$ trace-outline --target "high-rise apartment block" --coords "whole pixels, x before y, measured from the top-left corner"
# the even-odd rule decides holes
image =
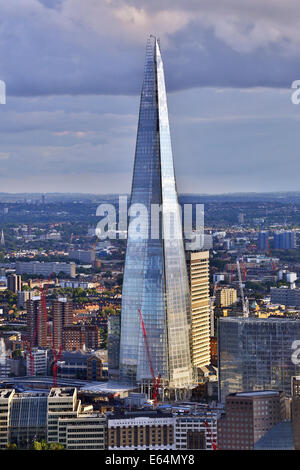
[[[140,308],[147,334],[149,346],[155,376],[160,375],[162,385],[172,390],[180,389],[184,391],[192,382],[192,369],[190,345],[190,297],[182,231],[180,208],[178,202],[174,172],[163,65],[159,43],[155,38],[151,37],[147,43],[144,77],[141,99],[131,197],[131,207],[139,203],[144,208],[140,226],[140,232],[134,230],[135,214],[130,216],[128,232],[122,297],[120,348],[120,378],[123,382],[145,386],[150,388],[153,380],[143,334],[143,329],[139,315]],[[156,221],[151,218],[153,206],[158,208]]]
[[[229,307],[236,303],[237,301],[237,293],[236,289],[227,287],[221,287],[217,289],[216,290],[216,295],[215,304],[217,308]]]
[[[268,242],[269,232],[267,231],[262,231],[258,233],[258,240],[257,244],[258,250],[263,251],[269,250],[268,249]]]
[[[274,233],[274,249],[295,249],[296,247],[296,235],[294,231],[279,231]]]
[[[73,325],[73,305],[72,301],[65,298],[61,298],[54,301],[53,304],[53,338],[54,346],[57,350],[63,346],[63,332],[64,328]]]
[[[187,259],[188,272],[190,281],[191,311],[191,354],[193,366],[200,367],[210,364],[210,307],[209,284],[209,251],[205,251],[201,252],[188,252]]]
[[[20,275],[12,274],[7,277],[7,289],[15,293],[22,291],[22,280]]]
[[[42,303],[40,297],[33,297],[32,300],[26,301],[27,321],[27,340],[32,347],[39,346],[37,347],[46,348],[47,346],[47,319],[43,311],[42,307]]]
[[[244,392],[227,395],[226,400],[225,415],[221,417],[218,423],[218,446],[219,450],[250,450],[254,448],[254,444],[265,434],[277,424],[285,419],[285,405],[284,394],[279,391],[262,391],[258,392]]]

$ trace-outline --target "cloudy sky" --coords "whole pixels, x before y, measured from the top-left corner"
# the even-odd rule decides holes
[[[180,192],[217,193],[243,191],[287,191],[300,190],[299,181],[300,164],[299,151],[300,107],[291,103],[291,83],[300,77],[300,0],[15,0],[0,1],[0,79],[7,83],[7,104],[0,106],[0,192],[83,192],[102,193],[125,192],[130,190],[146,38],[151,33],[160,37],[165,68],[174,156],[178,185]]]

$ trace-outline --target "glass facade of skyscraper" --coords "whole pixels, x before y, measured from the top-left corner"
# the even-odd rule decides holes
[[[143,87],[142,89],[130,207],[139,210],[140,204],[147,208],[147,215],[141,210],[140,225],[141,236],[131,233],[130,225],[134,220],[134,216],[129,214],[129,225],[122,297],[120,352],[120,378],[127,381],[140,383],[152,379],[138,308],[141,310],[147,334],[150,354],[155,375],[161,375],[162,380],[174,388],[186,387],[192,382],[192,372],[189,341],[190,333],[189,291],[179,206],[178,204],[171,145],[163,65],[158,42],[155,38],[150,38],[147,45]],[[157,223],[151,230],[151,212],[154,204],[162,208]]]
[[[300,374],[300,365],[295,364],[292,359],[293,350],[292,345],[295,340],[300,340],[300,319],[283,317],[262,319],[256,318],[220,318],[218,325],[219,378],[219,398],[223,403],[228,394],[244,391],[272,390],[279,390],[291,395],[291,377]]]

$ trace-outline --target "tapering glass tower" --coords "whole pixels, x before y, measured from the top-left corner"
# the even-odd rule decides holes
[[[179,207],[178,203],[170,135],[166,94],[163,65],[158,41],[151,36],[147,44],[143,86],[141,96],[131,199],[131,205],[140,204],[147,208],[147,216],[141,209],[142,231],[145,236],[137,237],[130,234],[130,225],[133,219],[129,216],[129,224],[122,297],[120,351],[120,378],[134,383],[142,383],[152,379],[142,326],[137,309],[141,310],[149,344],[149,350],[156,378],[160,374],[163,382],[170,388],[187,388],[192,382],[192,371],[190,351],[190,323],[189,290]],[[159,224],[154,224],[150,209],[159,205],[161,209]]]

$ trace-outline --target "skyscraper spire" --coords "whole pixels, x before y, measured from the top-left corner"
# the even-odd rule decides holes
[[[141,310],[147,334],[154,372],[156,377],[160,375],[163,383],[168,387],[174,389],[188,387],[192,382],[192,371],[189,340],[190,330],[189,289],[174,171],[163,66],[159,44],[156,38],[151,36],[147,42],[144,76],[141,98],[131,198],[131,204],[142,204],[147,208],[148,220],[143,221],[148,233],[147,237],[137,238],[128,233],[122,297],[120,350],[120,377],[125,380],[143,384],[152,380],[142,329],[137,310]],[[151,209],[154,204],[161,206],[160,232],[158,237],[151,239]],[[173,217],[173,236],[167,231]]]

